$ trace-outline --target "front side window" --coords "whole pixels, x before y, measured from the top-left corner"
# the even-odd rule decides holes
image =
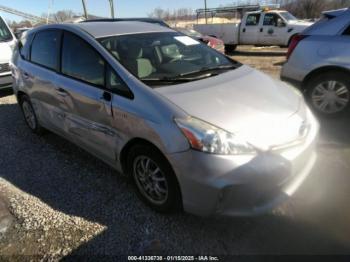
[[[31,49],[31,61],[35,63],[43,66],[50,69],[56,70],[58,67],[58,57],[60,46],[60,40],[61,32],[57,30],[50,30],[48,31],[44,31],[37,33],[33,41]]]
[[[279,16],[275,14],[266,14],[264,18],[264,20],[263,25],[266,26],[277,26],[278,22],[278,20]]]
[[[98,40],[125,68],[140,80],[151,86],[155,86],[193,81],[219,74],[235,69],[239,64],[227,57],[194,39],[176,32],[169,32],[167,33],[149,33],[129,35],[115,36],[99,39]]]
[[[105,71],[105,63],[101,56],[87,43],[79,37],[74,35],[70,33],[65,33],[64,35],[62,51],[62,67],[61,69],[63,74],[88,83],[95,85],[104,87]]]
[[[13,38],[11,33],[7,26],[1,17],[0,18],[0,42],[2,42],[11,41]]]
[[[259,25],[260,18],[260,14],[251,14],[247,16],[246,25],[247,26],[255,26]]]

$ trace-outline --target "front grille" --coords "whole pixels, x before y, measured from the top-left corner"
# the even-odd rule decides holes
[[[3,73],[11,71],[9,63],[3,63],[5,64],[0,64],[0,73]]]

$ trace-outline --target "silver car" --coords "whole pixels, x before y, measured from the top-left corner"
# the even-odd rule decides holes
[[[294,83],[302,89],[314,110],[324,116],[336,116],[349,110],[350,106],[350,13],[350,9],[343,9],[324,13],[322,19],[306,30],[300,35],[294,38],[290,46],[288,54],[288,61],[284,66],[282,72],[282,79]]]
[[[191,213],[204,216],[216,214],[233,216],[242,215],[255,215],[267,212],[282,202],[295,192],[309,174],[316,160],[315,143],[319,127],[313,115],[305,104],[300,92],[253,69],[236,62],[196,40],[168,28],[148,23],[126,22],[90,22],[78,24],[65,24],[45,26],[32,30],[18,47],[13,58],[14,83],[13,87],[27,124],[32,131],[39,134],[46,129],[58,134],[90,152],[119,171],[132,177],[140,197],[157,211],[166,212],[182,209]]]

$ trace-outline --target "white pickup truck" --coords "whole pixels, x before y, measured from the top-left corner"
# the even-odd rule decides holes
[[[294,36],[313,24],[305,21],[300,21],[287,11],[279,10],[270,10],[266,11],[260,10],[261,11],[247,12],[243,17],[241,23],[204,24],[195,24],[193,28],[203,34],[213,36],[223,40],[227,51],[233,51],[237,45],[256,45],[269,46],[273,45],[282,46],[288,46]]]
[[[12,81],[10,65],[9,63],[12,56],[12,50],[14,46],[16,43],[16,39],[14,35],[11,30],[6,23],[0,16],[0,89],[6,88],[12,85]]]

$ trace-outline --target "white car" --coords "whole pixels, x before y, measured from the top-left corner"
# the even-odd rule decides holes
[[[345,112],[350,108],[350,8],[340,10],[325,12],[322,19],[300,35],[294,38],[290,46],[288,54],[288,60],[283,67],[281,75],[282,79],[295,84],[301,88],[304,92],[312,107],[315,111],[324,116],[336,116]]]
[[[15,37],[10,29],[4,20],[0,17],[0,89],[6,88],[10,87],[12,82],[11,71],[9,63],[12,56],[12,49],[15,45],[16,41]]]
[[[290,13],[283,10],[267,10],[269,11],[259,10],[260,11],[248,12],[243,16],[241,23],[208,24],[202,24],[194,25],[195,30],[203,34],[217,37],[223,40],[226,47],[227,51],[233,51],[237,45],[264,45],[269,46],[273,45],[282,46],[288,46],[294,36],[298,34],[311,25],[313,23],[299,20]]]

